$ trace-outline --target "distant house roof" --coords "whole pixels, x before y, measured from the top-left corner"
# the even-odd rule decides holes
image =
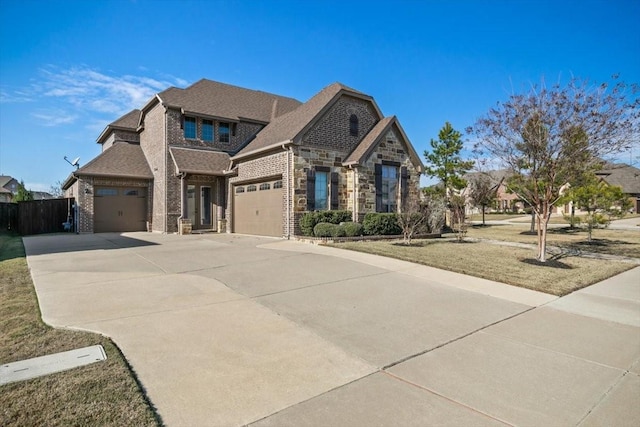
[[[609,185],[621,187],[624,193],[629,194],[640,194],[640,169],[626,164],[616,164],[614,165],[608,165],[607,168],[596,172],[596,175],[604,180]]]
[[[151,171],[141,148],[139,144],[123,142],[116,142],[116,143],[96,157],[84,166],[75,171],[64,183],[62,188],[66,190],[81,176],[98,176],[124,178],[147,179],[153,179],[153,175]]]
[[[19,182],[10,176],[6,176],[2,175],[1,177],[0,175],[0,193],[8,193],[13,194],[13,189],[9,188],[12,181],[16,181],[15,182],[16,187],[18,183]]]
[[[224,152],[187,148],[170,147],[170,153],[176,167],[177,173],[183,173],[209,175],[223,175],[225,170],[229,169],[230,163],[230,156]]]
[[[165,106],[179,108],[186,114],[201,115],[238,121],[243,119],[265,123],[298,107],[301,103],[295,99],[265,92],[248,89],[203,79],[184,89],[172,87],[158,94],[157,99]],[[148,105],[154,102],[153,98]]]
[[[139,109],[135,109],[122,116],[113,122],[108,125],[99,136],[97,140],[98,143],[102,143],[112,130],[120,129],[121,130],[126,130],[136,132],[140,118],[141,112]]]
[[[373,101],[371,97],[339,83],[333,83],[323,89],[306,102],[294,110],[275,119],[259,132],[255,139],[237,153],[234,158],[241,158],[256,153],[269,148],[275,145],[287,142],[295,142],[296,138],[301,137],[304,131],[310,127],[314,122],[325,111],[338,99],[340,95],[345,94]],[[382,116],[379,110],[378,115]]]

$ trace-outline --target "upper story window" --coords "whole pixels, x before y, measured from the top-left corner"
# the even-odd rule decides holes
[[[220,142],[223,143],[229,143],[230,141],[230,127],[229,123],[220,122],[219,127],[219,132]]]
[[[195,139],[196,137],[196,119],[193,117],[184,117],[184,137],[190,139]]]
[[[213,141],[214,137],[214,130],[213,121],[211,120],[204,120],[203,118],[202,123],[202,140],[205,141]]]
[[[357,136],[359,132],[359,123],[358,118],[355,114],[351,114],[349,121],[350,127],[350,135],[355,136]]]

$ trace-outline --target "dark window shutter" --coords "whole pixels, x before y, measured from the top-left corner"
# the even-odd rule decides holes
[[[331,175],[330,196],[331,200],[331,210],[337,210],[339,206],[339,192],[338,188],[339,176],[337,172],[332,172]]]
[[[374,176],[375,180],[375,190],[376,208],[376,212],[382,212],[382,164],[375,164],[375,172]]]
[[[401,167],[401,208],[403,209],[406,201],[409,194],[408,181],[409,183],[409,173],[407,167]]]
[[[313,211],[315,207],[315,170],[309,169],[307,172],[307,211]]]

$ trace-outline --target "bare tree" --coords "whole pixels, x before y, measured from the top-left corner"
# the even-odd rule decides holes
[[[427,206],[420,203],[420,201],[415,198],[409,198],[408,196],[403,204],[401,213],[398,214],[398,222],[402,230],[404,243],[410,245],[413,237],[420,228],[426,226],[428,219],[428,213]]]
[[[564,189],[601,159],[621,152],[640,139],[640,102],[637,85],[629,85],[619,82],[610,87],[606,83],[596,87],[581,79],[573,79],[565,86],[555,85],[548,89],[544,84],[533,88],[529,93],[513,95],[504,103],[500,103],[466,131],[477,136],[476,154],[498,160],[514,174],[507,184],[511,190],[532,207],[536,218],[538,241],[537,260],[546,262],[546,243],[547,227],[553,207],[558,201]]]
[[[496,199],[497,191],[501,181],[496,184],[492,182],[491,178],[487,175],[483,173],[478,173],[472,178],[468,179],[469,190],[469,194],[472,205],[476,207],[480,207],[482,211],[482,225],[485,226],[485,213],[486,207],[492,204]]]

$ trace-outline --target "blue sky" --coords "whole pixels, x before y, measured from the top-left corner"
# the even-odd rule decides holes
[[[184,87],[203,78],[306,100],[332,82],[338,81],[373,96],[385,115],[397,115],[410,140],[421,155],[447,120],[461,132],[498,101],[505,100],[512,92],[523,92],[543,78],[547,83],[566,82],[572,75],[600,83],[617,73],[626,83],[640,83],[640,4],[637,0],[521,1],[486,0],[470,1],[210,1],[128,0],[60,1],[4,0],[0,1],[0,173],[24,180],[28,188],[45,191],[68,176],[73,169],[62,157],[79,158],[81,166],[101,152],[96,139],[106,125],[132,109],[141,107],[156,93],[170,86]],[[640,147],[628,158],[637,162]]]

